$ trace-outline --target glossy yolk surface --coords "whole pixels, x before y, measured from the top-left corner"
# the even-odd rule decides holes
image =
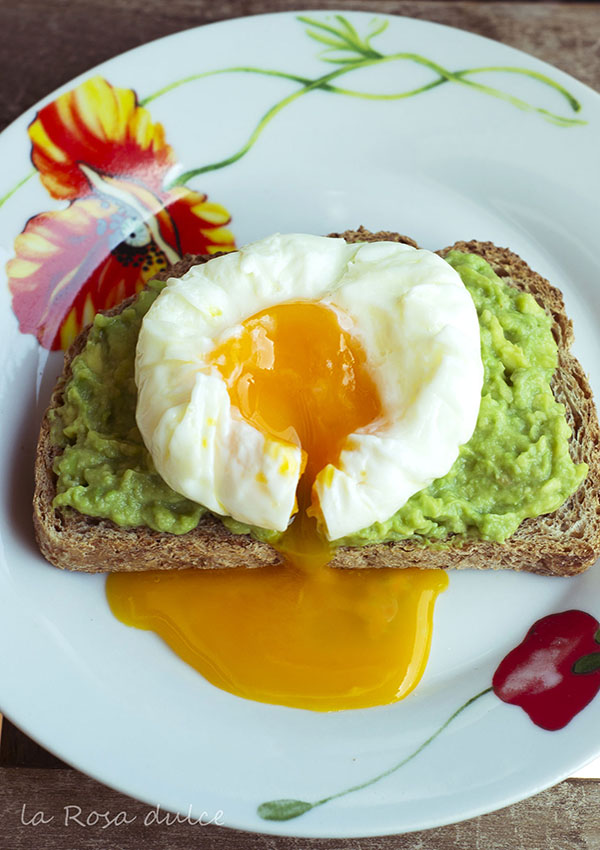
[[[341,328],[334,310],[315,303],[295,303],[275,306],[245,321],[242,334],[217,347],[212,358],[227,384],[231,400],[247,420],[262,431],[302,446],[307,461],[297,492],[298,514],[277,545],[285,560],[282,565],[258,569],[188,570],[179,572],[115,573],[108,577],[107,594],[113,613],[125,623],[156,631],[185,660],[217,686],[249,699],[317,710],[357,708],[390,703],[405,696],[416,686],[425,668],[430,644],[435,597],[448,583],[443,570],[393,569],[338,570],[326,566],[334,553],[307,512],[315,475],[330,462],[335,463],[347,435],[377,420],[382,413],[378,393],[366,367],[364,353],[355,340]]]

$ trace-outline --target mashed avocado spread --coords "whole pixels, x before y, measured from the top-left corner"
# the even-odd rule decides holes
[[[557,363],[557,349],[551,331],[552,320],[531,296],[502,282],[483,258],[453,250],[445,259],[458,271],[475,304],[479,318],[484,376],[481,404],[476,429],[449,472],[415,495],[390,519],[336,542],[355,546],[408,538],[421,542],[442,541],[451,534],[501,542],[511,535],[525,518],[555,511],[578,487],[587,474],[587,464],[574,465],[568,450],[570,432],[562,405],[555,400],[549,384]],[[181,534],[193,529],[207,509],[175,493],[159,478],[135,424],[136,391],[134,372],[135,347],[142,319],[165,283],[155,281],[116,317],[96,316],[85,349],[72,361],[72,375],[65,389],[63,406],[52,411],[52,441],[64,450],[53,466],[58,477],[55,507],[70,507],[90,516],[108,518],[122,526],[146,525],[159,531]],[[221,518],[232,532],[251,533],[259,539],[274,542],[279,533],[248,527],[229,518]]]

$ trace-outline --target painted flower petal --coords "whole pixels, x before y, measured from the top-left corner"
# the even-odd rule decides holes
[[[538,727],[555,732],[567,725],[600,691],[600,671],[593,664],[590,669],[576,670],[577,663],[597,654],[599,622],[595,617],[583,611],[573,609],[548,615],[535,622],[519,645],[510,651],[502,660],[493,676],[493,691],[504,702],[521,707]]]
[[[95,198],[90,198],[72,203],[66,210],[41,214],[30,220],[22,234],[15,241],[16,258],[7,263],[7,271],[14,309],[18,319],[21,332],[34,334],[45,348],[65,348],[101,307],[107,307],[135,291],[141,269],[113,257],[112,249],[116,249],[123,238],[119,228],[118,209]]]
[[[9,285],[21,332],[33,334],[46,349],[65,349],[99,310],[109,309],[140,290],[157,273],[186,253],[210,253],[233,250],[235,246],[232,234],[224,225],[230,220],[226,209],[207,201],[205,196],[182,187],[158,196],[141,186],[123,181],[112,181],[109,188],[113,195],[96,195],[72,202],[66,210],[41,214],[30,220],[15,242],[16,257],[7,263]]]
[[[155,242],[161,249],[170,263],[175,263],[184,253],[210,253],[233,250],[235,246],[233,234],[224,226],[231,220],[228,211],[221,205],[208,201],[206,196],[183,187],[157,193],[136,182],[95,173],[84,163],[82,167],[99,196],[112,203],[117,203],[145,222],[150,229]]]
[[[134,90],[114,87],[104,79],[98,76],[88,80],[41,109],[28,129],[33,144],[32,161],[40,173],[42,182],[53,197],[70,200],[90,194],[92,189],[78,163],[86,163],[96,171],[112,175],[126,175],[134,178],[159,192],[165,173],[176,163],[175,153],[165,140],[164,130],[161,124],[153,123],[147,110],[139,106]]]
[[[177,229],[178,238],[181,254],[211,254],[235,250],[235,240],[233,234],[226,226],[230,221],[230,215],[223,206],[208,201],[206,196],[183,187],[178,187],[162,195],[164,205]]]

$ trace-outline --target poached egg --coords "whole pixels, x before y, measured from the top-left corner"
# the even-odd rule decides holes
[[[279,533],[274,544],[283,555],[283,565],[255,570],[241,569],[110,575],[107,592],[114,613],[125,622],[157,631],[186,660],[214,684],[247,698],[319,710],[360,707],[391,702],[409,693],[423,674],[430,646],[434,599],[448,582],[440,570],[335,570],[327,567],[339,539],[389,517],[412,495],[448,471],[476,426],[483,377],[478,322],[474,305],[457,272],[437,255],[396,242],[346,244],[344,239],[278,234],[192,269],[180,279],[171,279],[143,320],[136,353],[137,423],[159,473],[173,489],[220,515]]]

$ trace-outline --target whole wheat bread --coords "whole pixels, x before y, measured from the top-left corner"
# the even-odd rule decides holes
[[[578,361],[568,351],[573,340],[572,322],[566,316],[562,294],[512,252],[488,242],[460,242],[439,252],[443,256],[452,249],[478,254],[488,261],[497,274],[510,285],[531,293],[553,319],[553,332],[559,350],[559,365],[552,382],[553,395],[564,405],[572,434],[569,448],[574,462],[586,461],[590,473],[577,492],[552,514],[524,520],[516,532],[503,544],[474,539],[448,539],[450,545],[442,548],[417,545],[409,540],[337,549],[331,566],[348,568],[387,567],[510,569],[567,577],[588,568],[600,554],[600,431],[589,383]],[[156,532],[146,527],[122,528],[107,520],[92,518],[70,510],[55,510],[52,504],[55,493],[55,477],[52,468],[58,450],[50,441],[50,426],[47,412],[42,422],[35,465],[34,524],[41,553],[56,567],[92,572],[190,568],[258,567],[282,561],[277,550],[248,536],[230,533],[216,517],[206,514],[195,529],[182,536]],[[66,353],[64,369],[52,396],[49,409],[61,406],[65,383],[69,379],[72,360],[84,347],[89,329],[84,330]],[[330,235],[344,237],[348,242],[390,240],[416,245],[410,238],[389,232],[371,233],[363,229]],[[196,263],[209,261],[210,257],[188,256],[160,276],[179,276]],[[111,312],[122,310],[129,300]]]

